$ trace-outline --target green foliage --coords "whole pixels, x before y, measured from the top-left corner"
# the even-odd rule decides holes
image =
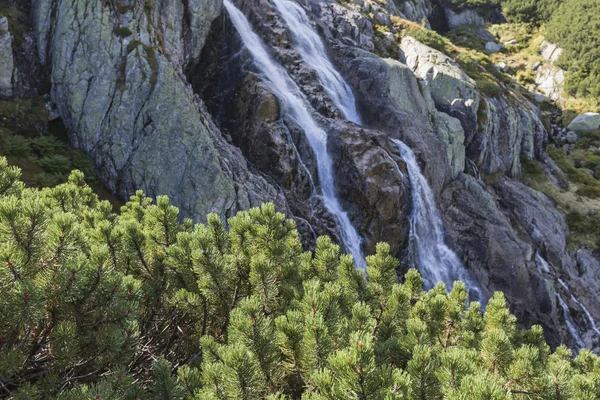
[[[571,181],[587,185],[595,185],[598,183],[591,174],[584,168],[579,168],[575,166],[574,160],[568,157],[565,151],[549,145],[548,152],[551,157],[568,177]]]
[[[81,171],[72,172],[67,183],[41,190],[26,188],[19,181],[19,171],[0,158],[0,394],[17,399],[308,399],[526,399],[597,398],[600,360],[588,351],[573,359],[564,347],[552,354],[544,341],[541,327],[520,331],[502,293],[495,294],[483,315],[477,302],[469,304],[465,284],[457,281],[449,294],[442,283],[428,292],[423,290],[423,280],[416,270],[409,270],[400,285],[396,272],[399,265],[387,244],[378,244],[375,254],[368,257],[366,275],[354,267],[352,257],[340,254],[340,247],[326,237],[319,238],[314,253],[304,251],[294,222],[277,213],[271,204],[241,212],[224,223],[218,215],[208,215],[205,225],[179,219],[179,212],[164,195],[153,201],[138,191],[117,215],[85,185]]]
[[[488,10],[493,7],[498,5],[498,0],[439,0],[442,5],[451,8],[456,11],[460,11],[466,9],[477,9]]]
[[[2,142],[3,148],[2,153],[7,156],[20,157],[27,157],[31,149],[29,140],[24,137],[19,135],[6,137]]]
[[[520,23],[530,23],[535,25],[539,25],[549,20],[558,7],[560,6],[561,0],[499,0],[504,14],[511,22]]]
[[[564,49],[556,64],[560,67],[568,71],[565,87],[569,93],[582,97],[600,98],[600,0],[565,0],[558,8],[546,26],[547,39]]]

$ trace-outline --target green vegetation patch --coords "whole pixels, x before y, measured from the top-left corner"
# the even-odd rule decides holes
[[[375,254],[367,257],[367,271],[356,270],[351,256],[340,254],[340,248],[327,237],[318,238],[314,252],[304,251],[295,222],[276,212],[272,203],[239,213],[226,222],[212,213],[203,225],[183,220],[165,195],[153,201],[139,191],[117,214],[86,185],[81,171],[73,172],[66,183],[42,190],[27,188],[19,181],[20,171],[0,157],[0,376],[3,393],[14,399],[220,399],[442,399],[459,400],[549,398],[591,399],[599,396],[600,358],[584,349],[575,357],[564,345],[551,352],[540,326],[521,331],[501,292],[491,297],[483,314],[479,303],[469,303],[465,284],[457,281],[449,294],[443,283],[425,292],[422,278],[416,270],[409,270],[400,285],[396,273],[399,264],[386,244],[378,244]]]
[[[556,11],[546,26],[545,34],[548,40],[556,44],[564,50],[555,64],[568,72],[566,77],[565,88],[570,94],[582,97],[600,98],[600,0],[565,0]]]

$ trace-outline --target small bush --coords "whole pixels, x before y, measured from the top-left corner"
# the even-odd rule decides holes
[[[132,31],[129,28],[125,27],[117,27],[119,28],[115,28],[113,31],[117,36],[121,38],[125,38],[132,35]]]
[[[66,182],[67,178],[64,174],[50,173],[42,173],[35,175],[34,180],[34,185],[39,188],[45,188],[49,187],[51,188]]]
[[[47,171],[51,173],[60,174],[67,174],[71,169],[71,161],[66,157],[62,155],[54,155],[52,156],[47,156],[37,160],[37,164],[42,168]]]
[[[46,157],[58,154],[64,152],[66,149],[65,145],[54,136],[42,136],[31,140],[31,147],[34,153],[39,157]]]
[[[19,157],[28,157],[31,149],[30,146],[30,141],[26,138],[19,135],[5,137],[3,141],[3,147],[0,152],[4,155],[8,156]]]
[[[581,196],[596,199],[600,198],[600,185],[595,185],[597,186],[586,186],[579,189],[578,189],[576,193]]]
[[[425,29],[418,29],[410,28],[406,34],[415,38],[415,39],[424,44],[446,54],[449,54],[450,50],[448,47],[448,40],[434,31],[429,30]]]
[[[572,159],[570,159],[564,151],[553,146],[549,146],[548,151],[550,156],[557,164],[561,169],[573,182],[580,183],[587,185],[595,185],[598,183],[591,174],[586,170],[582,168],[576,168]]]
[[[476,80],[476,86],[479,91],[489,97],[499,97],[501,93],[501,89],[499,85],[493,81],[484,79],[479,79],[481,80]]]

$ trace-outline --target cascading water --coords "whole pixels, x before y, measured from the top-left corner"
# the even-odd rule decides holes
[[[577,345],[581,348],[585,347],[585,344],[577,328],[568,306],[558,291],[556,295],[560,306],[562,310],[569,333]],[[561,279],[557,277],[557,280],[564,290],[569,293],[573,302],[581,308],[585,315],[590,328],[600,337],[600,330],[597,326],[596,323],[588,309],[580,302],[576,298],[571,292],[567,284]],[[556,274],[551,268],[549,264],[538,251],[536,254],[535,261],[537,269],[541,272],[547,273],[556,278]]]
[[[433,193],[426,179],[421,172],[415,156],[411,149],[401,141],[393,139],[399,150],[402,157],[406,163],[412,188],[412,212],[410,218],[410,228],[409,249],[413,265],[418,266],[428,286],[432,287],[439,282],[444,282],[448,288],[452,287],[454,281],[459,280],[465,282],[471,292],[471,296],[475,299],[482,299],[482,294],[479,288],[472,283],[464,266],[458,257],[444,242],[444,238],[442,221],[436,206]]]
[[[265,46],[253,30],[245,15],[228,0],[224,0],[224,4],[232,22],[239,34],[245,46],[250,52],[262,78],[270,83],[270,87],[278,98],[282,108],[303,130],[316,157],[319,179],[324,203],[329,212],[334,216],[341,232],[344,243],[354,258],[357,266],[364,269],[366,265],[361,249],[361,239],[338,200],[335,189],[332,159],[327,150],[327,136],[325,132],[316,122],[307,108],[307,102],[299,88],[283,68],[270,57]]]
[[[600,336],[600,331],[597,326],[596,323],[588,309],[581,303],[577,300],[563,280],[559,278],[558,280],[561,285],[571,296],[572,301],[580,307],[584,313],[589,324],[591,328],[594,332]]]
[[[442,224],[434,200],[433,194],[421,172],[412,151],[400,141],[395,141],[399,148],[402,156],[409,165],[409,177],[413,186],[413,213],[411,217],[411,239],[414,255],[413,264],[419,267],[430,287],[442,280],[450,288],[456,280],[462,280],[468,285],[474,297],[481,298],[481,292],[475,285],[471,284],[466,271],[458,257],[444,244]],[[275,6],[284,19],[294,38],[296,49],[306,63],[316,70],[320,82],[346,118],[360,125],[361,120],[356,108],[356,102],[350,87],[329,60],[324,44],[314,29],[304,9],[291,0],[272,0]]]
[[[586,345],[579,333],[576,326],[568,307],[566,303],[560,294],[556,293],[557,298],[559,302],[560,307],[562,308],[565,321],[568,330],[570,334],[576,343],[579,348],[583,348],[587,346]]]
[[[275,6],[285,21],[295,40],[296,48],[303,60],[317,72],[318,79],[337,106],[342,112],[347,119],[360,125],[361,121],[359,114],[357,111],[355,99],[351,89],[330,61],[323,43],[320,37],[314,29],[304,9],[293,1],[287,0],[272,0]]]

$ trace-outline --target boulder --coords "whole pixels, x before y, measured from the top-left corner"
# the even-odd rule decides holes
[[[580,115],[579,115],[569,124],[568,129],[574,131],[587,131],[596,130],[600,129],[600,113],[585,113]]]
[[[576,143],[578,140],[579,139],[577,134],[575,132],[571,131],[569,131],[566,136],[566,139],[567,143],[572,144]]]
[[[489,53],[496,53],[501,51],[504,47],[502,44],[490,41],[485,44],[485,51]]]
[[[504,62],[500,62],[496,64],[495,63],[495,68],[501,72],[503,72],[505,73],[509,71],[509,69],[508,65]]]
[[[13,93],[13,79],[15,66],[14,65],[12,42],[12,37],[9,31],[8,21],[6,17],[0,17],[0,98],[12,97]]]
[[[475,25],[482,26],[486,23],[484,19],[475,9],[467,9],[460,12],[456,12],[449,8],[444,9],[447,24],[449,29],[452,29],[464,25]]]

